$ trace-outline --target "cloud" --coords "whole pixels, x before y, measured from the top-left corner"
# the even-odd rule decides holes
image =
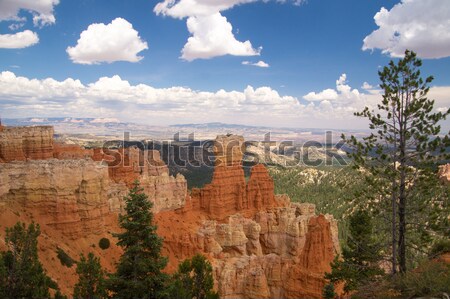
[[[25,10],[31,12],[33,16],[33,22],[35,26],[42,26],[54,24],[56,20],[53,11],[54,6],[59,5],[59,0],[2,0],[0,3],[0,21],[8,20],[17,21],[24,21],[18,16],[20,9]]]
[[[70,78],[60,81],[51,78],[41,79],[31,79],[15,75],[13,72],[3,71],[0,75],[0,110],[2,114],[12,118],[25,117],[41,118],[56,117],[86,117],[99,119],[95,122],[125,121],[161,125],[180,123],[222,122],[272,126],[348,128],[367,128],[367,124],[353,116],[353,112],[362,110],[365,105],[373,107],[380,101],[382,95],[362,93],[350,87],[346,81],[346,76],[342,76],[336,81],[335,98],[309,101],[304,105],[297,97],[282,94],[269,86],[254,87],[249,85],[242,90],[197,91],[189,88],[176,86],[165,88],[156,88],[146,84],[131,84],[117,75],[110,77],[102,77],[90,84],[83,84],[78,80]],[[449,107],[450,86],[446,87],[433,87],[430,91],[430,98],[436,97],[436,107]]]
[[[365,106],[374,107],[379,100],[381,99],[380,90],[371,88],[369,93],[365,93],[351,87],[348,83],[346,74],[344,72],[336,82],[336,88],[328,88],[319,92],[311,92],[302,97],[303,99],[313,103],[317,102],[322,111],[332,112],[335,118],[345,118],[350,116],[354,112],[362,110]],[[364,85],[365,88],[370,86],[366,81]]]
[[[442,113],[446,113],[449,109],[448,107],[440,107],[436,109],[437,111]]]
[[[176,18],[182,19],[186,17],[197,16],[209,16],[231,8],[240,4],[251,3],[259,0],[218,0],[214,1],[206,0],[165,0],[159,3],[155,6],[154,11],[157,15],[163,15],[170,16]]]
[[[13,34],[0,34],[0,48],[14,49],[21,48],[25,48],[33,45],[39,42],[39,39],[37,34],[36,33],[29,30],[24,31]]]
[[[362,89],[367,90],[373,89],[373,86],[368,83],[369,82],[364,82],[362,86],[361,87]]]
[[[268,68],[269,66],[269,64],[261,60],[259,61],[255,63],[254,63],[247,61],[243,61],[242,64],[245,65],[255,66],[263,68]]]
[[[376,109],[382,98],[383,91],[365,82],[362,87],[363,91],[352,88],[348,83],[346,74],[342,74],[336,82],[336,88],[328,88],[319,92],[311,92],[302,97],[310,103],[306,106],[311,108],[311,112],[315,113],[315,118],[322,117],[324,121],[328,120],[335,128],[338,123],[344,128],[350,125],[350,128],[367,128],[367,124],[365,118],[355,118],[352,113],[362,111],[366,106],[370,109]],[[450,86],[432,86],[428,94],[428,98],[435,100],[435,111],[441,111],[450,105],[450,99],[447,94],[450,94]],[[450,129],[450,120],[447,120],[442,123],[446,130]]]
[[[97,118],[91,121],[89,122],[92,123],[119,123],[120,121],[116,118]]]
[[[383,54],[388,54],[392,57],[403,57],[404,53],[406,49],[413,50],[422,58],[441,58],[450,56],[450,6],[448,0],[402,0],[400,4],[396,4],[390,11],[383,7],[374,17],[375,23],[379,28],[364,38],[362,50],[368,50],[381,49]]]
[[[81,64],[98,64],[104,62],[111,63],[117,61],[121,61],[136,62],[140,61],[143,57],[138,55],[139,52],[148,49],[147,43],[140,38],[138,33],[128,21],[122,18],[115,18],[110,24],[96,23],[89,25],[88,28],[81,33],[76,46],[67,48],[66,51],[73,62]]]
[[[19,17],[20,10],[25,10],[29,12],[33,15],[33,22],[34,26],[41,27],[48,25],[54,24],[56,21],[55,17],[53,13],[53,9],[59,2],[59,0],[0,0],[0,21],[12,21],[17,23],[10,24],[8,28],[13,31],[17,30],[24,26],[27,19],[26,17]],[[0,34],[0,48],[4,48],[13,49],[29,47],[39,42],[38,34],[29,30],[25,30],[14,34]]]
[[[9,29],[13,31],[17,30],[21,28],[26,24],[24,23],[12,23],[14,24],[10,24],[8,27]]]
[[[235,6],[260,1],[258,0],[217,0],[213,1],[207,0],[165,0],[154,7],[154,12],[158,15],[169,16],[175,18],[182,19],[187,18],[187,26],[188,30],[191,35],[182,50],[181,58],[190,61],[197,59],[209,59],[215,57],[227,55],[240,56],[255,56],[260,55],[262,47],[255,49],[249,40],[243,42],[237,40],[232,31],[232,24],[220,13]],[[294,5],[300,5],[304,0],[293,0]],[[277,2],[284,3],[288,0],[277,0]]]
[[[226,18],[219,13],[207,16],[191,17],[187,18],[187,27],[192,36],[188,38],[187,42],[183,48],[181,58],[190,61],[197,59],[208,59],[214,57],[226,55],[243,56],[252,56],[260,54],[260,49],[254,49],[250,41],[241,42],[236,40],[232,32],[232,25],[228,22]]]
[[[346,74],[342,74],[338,80],[336,80],[336,90],[329,88],[317,93],[315,92],[311,92],[302,97],[308,101],[333,101],[347,99],[351,99],[358,98],[360,93],[357,89],[353,89],[347,84],[347,79]]]

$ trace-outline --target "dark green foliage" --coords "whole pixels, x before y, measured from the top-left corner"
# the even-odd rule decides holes
[[[407,268],[407,259],[413,258],[419,248],[429,241],[429,224],[428,213],[432,214],[437,212],[423,209],[430,206],[430,201],[436,199],[430,184],[435,184],[432,179],[436,178],[435,166],[437,162],[447,157],[444,149],[450,145],[448,133],[441,139],[440,134],[440,121],[445,119],[450,113],[450,109],[445,112],[433,112],[435,102],[426,97],[433,77],[422,79],[419,69],[423,63],[417,58],[415,53],[407,50],[404,57],[397,62],[391,61],[379,74],[381,82],[380,87],[384,90],[383,98],[376,110],[372,110],[367,107],[361,112],[354,115],[367,118],[369,122],[369,127],[372,131],[371,135],[360,140],[353,136],[347,140],[343,138],[353,150],[349,155],[354,161],[356,167],[365,169],[367,173],[367,185],[370,190],[365,195],[373,198],[378,196],[384,202],[377,206],[383,217],[390,221],[391,238],[392,272],[397,272],[397,261],[400,272],[405,272]],[[414,238],[409,237],[415,234]]]
[[[103,250],[105,250],[109,248],[110,246],[110,240],[107,238],[101,238],[99,242],[99,247]]]
[[[7,287],[8,281],[7,276],[8,278],[7,270],[3,258],[3,254],[4,253],[0,252],[0,298],[5,298],[7,294]]]
[[[69,268],[72,267],[75,262],[64,250],[58,247],[57,250],[57,256],[61,263],[63,265]]]
[[[156,233],[157,228],[153,223],[153,215],[151,211],[152,204],[139,186],[139,182],[136,181],[134,187],[124,199],[126,200],[125,214],[119,216],[119,223],[124,232],[115,235],[119,240],[117,245],[122,247],[124,251],[117,266],[116,273],[112,274],[107,282],[108,288],[114,297],[123,299],[130,298],[159,298],[163,297],[164,287],[166,283],[167,275],[160,271],[167,265],[167,258],[161,256],[162,240]]]
[[[325,299],[333,299],[337,297],[337,293],[336,295],[334,285],[333,283],[328,283],[330,284],[325,285],[323,291],[322,298]]]
[[[418,266],[416,269],[407,272],[402,275],[396,276],[393,281],[393,288],[401,292],[401,298],[413,298],[425,296],[439,297],[443,297],[443,293],[450,294],[450,265],[433,261],[426,261]]]
[[[68,297],[64,295],[59,291],[61,290],[58,290],[55,292],[54,299],[67,299]]]
[[[330,280],[331,283],[344,282],[344,291],[349,292],[357,289],[362,284],[384,273],[377,264],[381,261],[380,249],[375,242],[373,238],[373,227],[371,219],[368,213],[364,211],[358,211],[350,217],[349,230],[350,235],[347,243],[347,247],[343,247],[342,260],[336,257],[332,264],[332,272],[325,275],[325,278]]]
[[[426,260],[421,262],[417,268],[394,276],[386,276],[384,280],[370,282],[360,287],[357,292],[352,293],[352,298],[358,299],[399,298],[447,298],[450,293],[450,265],[445,263],[441,263],[431,260]]]
[[[203,255],[197,254],[191,259],[187,259],[180,263],[177,271],[173,276],[173,280],[169,288],[169,298],[190,299],[194,298],[199,299],[208,299],[219,298],[218,294],[212,290],[214,283],[212,273],[212,267],[208,260]]]
[[[93,253],[88,253],[87,259],[82,253],[80,256],[80,260],[77,264],[77,268],[76,271],[79,277],[78,281],[74,288],[74,292],[73,297],[76,299],[83,299],[107,298],[107,293],[105,287],[105,273],[101,266],[99,257],[95,257]]]
[[[6,252],[1,253],[0,266],[0,293],[3,298],[50,298],[49,289],[50,286],[55,287],[55,283],[46,275],[41,263],[38,261],[37,244],[37,239],[40,234],[40,228],[38,224],[31,223],[27,228],[24,223],[17,222],[15,226],[6,229],[6,236],[5,241],[9,250]]]
[[[444,238],[446,239],[442,239],[436,240],[431,249],[429,254],[430,258],[433,258],[438,256],[444,253],[449,253],[450,251],[450,239]]]

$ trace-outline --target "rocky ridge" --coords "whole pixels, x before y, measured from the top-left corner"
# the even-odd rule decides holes
[[[191,198],[182,209],[162,212],[156,215],[159,227],[158,231],[165,239],[165,251],[169,257],[171,268],[175,269],[177,262],[197,252],[201,252],[207,255],[213,263],[216,286],[222,298],[320,298],[325,281],[322,277],[326,271],[330,271],[330,264],[336,253],[340,253],[337,231],[337,222],[329,215],[315,215],[315,205],[304,203],[292,203],[286,195],[274,196],[274,183],[263,164],[254,166],[247,183],[241,166],[242,156],[241,146],[244,138],[232,136],[218,136],[215,143],[216,164],[212,182],[201,189],[193,189]]]
[[[213,181],[204,188],[192,190],[192,196],[187,195],[186,180],[180,175],[173,177],[168,175],[167,167],[160,160],[158,152],[149,151],[143,152],[133,148],[114,150],[88,149],[53,143],[51,127],[14,128],[1,127],[0,134],[0,216],[2,220],[0,232],[0,249],[4,249],[4,227],[13,225],[18,220],[29,222],[33,220],[41,224],[42,232],[39,242],[39,255],[50,276],[58,282],[64,293],[69,294],[76,280],[75,269],[62,266],[56,257],[56,247],[62,248],[75,259],[80,253],[92,251],[99,256],[104,267],[111,272],[122,250],[113,244],[107,251],[100,250],[96,245],[101,237],[113,238],[111,232],[118,232],[117,215],[123,204],[123,197],[135,179],[139,179],[141,185],[154,203],[155,219],[158,225],[158,233],[164,237],[164,254],[169,256],[168,272],[173,271],[181,260],[199,252],[205,254],[214,266],[215,285],[222,298],[320,298],[324,283],[323,273],[330,270],[330,263],[339,251],[336,221],[329,215],[315,215],[314,205],[308,204],[291,203],[289,197],[274,195],[273,182],[264,165],[255,165],[247,183],[241,166],[243,137],[228,135],[219,136],[213,145],[216,157]]]

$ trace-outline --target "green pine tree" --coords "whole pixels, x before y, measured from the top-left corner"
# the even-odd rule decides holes
[[[7,294],[7,281],[8,283],[7,277],[8,277],[7,273],[7,269],[4,262],[3,258],[3,254],[4,253],[0,252],[0,298],[5,298]]]
[[[124,199],[126,200],[125,214],[119,216],[119,223],[124,232],[115,235],[119,240],[117,244],[123,248],[124,252],[118,263],[116,273],[112,274],[107,282],[108,288],[112,293],[113,297],[122,299],[131,298],[160,298],[164,296],[164,287],[166,283],[167,275],[162,272],[167,263],[167,258],[161,256],[162,240],[156,233],[157,228],[153,223],[153,213],[151,212],[152,204],[148,199],[147,195],[143,193],[143,189],[139,187],[139,182],[136,181],[134,187]]]
[[[191,259],[187,259],[180,263],[177,271],[173,276],[173,280],[171,285],[169,288],[169,294],[170,298],[189,299],[195,298],[198,299],[208,299],[219,298],[218,294],[213,291],[214,282],[212,274],[212,267],[208,260],[202,254],[197,254]]]
[[[430,180],[436,177],[435,168],[436,163],[446,157],[444,149],[450,145],[448,132],[442,139],[439,122],[445,119],[450,113],[450,109],[444,112],[434,112],[434,101],[427,97],[433,77],[422,78],[420,70],[422,63],[412,51],[406,50],[404,58],[396,62],[392,61],[379,73],[382,88],[384,92],[382,101],[377,106],[377,110],[366,107],[361,113],[355,113],[356,116],[364,117],[369,120],[369,127],[372,131],[371,135],[360,140],[353,136],[345,142],[353,148],[349,155],[353,158],[356,168],[362,167],[367,174],[367,185],[374,190],[373,195],[381,197],[383,202],[376,204],[376,208],[385,213],[384,217],[390,221],[392,273],[398,270],[403,273],[407,270],[408,249],[421,249],[423,245],[414,244],[411,234],[418,234],[417,239],[427,241],[427,232],[422,228],[431,228],[424,209],[434,204],[430,200],[444,201],[435,197]],[[415,257],[413,251],[408,258]]]
[[[350,217],[349,226],[349,237],[347,247],[344,247],[342,253],[343,261],[336,257],[332,264],[332,272],[325,275],[325,278],[330,280],[331,283],[344,282],[344,292],[349,292],[355,290],[361,285],[377,276],[382,275],[383,271],[378,264],[381,260],[380,249],[373,237],[373,226],[371,218],[367,212],[358,210]]]
[[[336,295],[334,285],[333,283],[329,283],[324,286],[323,291],[322,298],[325,299],[332,299],[336,298],[337,294]]]
[[[105,287],[105,273],[101,266],[99,258],[94,256],[94,254],[90,252],[86,258],[82,253],[80,256],[80,260],[77,264],[76,272],[80,278],[74,288],[74,292],[73,297],[77,299],[86,299],[103,298],[107,298],[107,293]]]
[[[42,265],[38,259],[37,246],[37,239],[40,234],[40,228],[38,224],[31,223],[27,228],[24,223],[17,222],[12,228],[6,228],[6,236],[5,240],[9,250],[2,254],[2,262],[0,262],[0,273],[6,273],[6,276],[1,275],[0,282],[0,288],[6,287],[6,289],[0,290],[0,294],[2,294],[2,298],[50,298],[49,287],[57,289],[57,285],[46,275]]]

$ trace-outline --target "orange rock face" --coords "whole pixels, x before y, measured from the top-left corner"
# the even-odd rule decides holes
[[[73,145],[57,143],[53,143],[53,158],[60,159],[58,160],[69,159],[81,159],[92,158],[94,153],[95,152],[91,149],[84,149],[77,145]]]
[[[0,176],[0,250],[6,249],[4,228],[12,226],[18,221],[28,223],[34,221],[40,224],[42,233],[38,243],[39,256],[47,272],[58,284],[64,294],[71,296],[77,279],[74,267],[68,268],[62,265],[56,255],[57,248],[61,248],[74,259],[78,259],[80,253],[94,252],[100,259],[103,267],[109,272],[113,271],[122,251],[116,246],[112,233],[120,231],[117,220],[124,203],[122,198],[129,192],[126,183],[130,181],[126,176],[124,180],[115,180],[110,177],[110,167],[107,156],[104,163],[94,160],[105,156],[101,150],[87,150],[74,145],[53,144],[53,127],[5,128],[0,134],[0,151],[1,155]],[[176,177],[169,176],[167,169],[156,152],[147,152],[148,162],[142,167],[136,167],[133,155],[130,159],[133,178],[139,178],[141,185],[154,203],[154,211],[180,208],[184,206],[187,192],[186,180],[180,175]],[[98,242],[103,237],[109,238],[112,246],[106,250],[99,249]],[[142,153],[131,150],[134,155]],[[118,166],[125,168],[127,163]]]
[[[272,179],[263,165],[257,165],[252,168],[250,179],[246,185],[242,163],[244,140],[241,136],[231,136],[218,136],[214,144],[214,151],[216,156],[215,167],[212,182],[201,189],[193,189],[192,194],[192,198],[194,205],[198,203],[199,207],[208,213],[210,217],[220,220],[226,219],[230,215],[239,212],[249,216],[256,210],[263,208],[277,205],[274,195],[274,185]]]
[[[188,197],[186,181],[182,175],[171,177],[156,151],[143,152],[135,148],[104,151],[100,149],[87,150],[71,145],[52,144],[53,129],[47,127],[17,128],[10,132],[6,126],[1,134],[0,157],[4,163],[0,165],[0,249],[4,249],[4,227],[11,226],[18,220],[26,222],[37,221],[41,226],[42,234],[39,240],[39,256],[49,275],[56,280],[64,293],[70,296],[77,278],[74,267],[70,268],[61,265],[56,255],[56,247],[61,248],[75,260],[80,253],[94,252],[108,271],[112,271],[121,253],[111,233],[119,231],[117,216],[123,205],[123,197],[134,180],[138,178],[145,192],[154,203],[154,209],[159,234],[164,237],[163,253],[169,257],[168,272],[174,271],[180,261],[197,253],[204,253],[213,264],[216,289],[222,298],[320,298],[324,284],[323,273],[330,270],[330,263],[339,249],[336,221],[330,216],[316,215],[314,205],[303,203],[292,203],[286,195],[274,195],[274,183],[263,164],[254,166],[247,183],[241,166],[243,138],[236,136],[219,136],[215,143],[216,166],[212,182],[203,189],[195,189]],[[111,248],[104,251],[97,246],[101,237],[111,238]]]
[[[48,159],[53,157],[53,134],[54,132],[53,127],[47,126],[37,126],[35,127],[1,127],[3,128],[0,132],[0,162],[21,161],[29,159]]]
[[[441,181],[446,183],[450,183],[450,162],[449,164],[443,165],[439,167],[439,172],[438,174]]]
[[[175,270],[178,262],[200,251],[208,256],[213,264],[217,290],[222,298],[321,298],[322,290],[325,284],[324,273],[330,270],[330,265],[336,253],[340,251],[337,233],[337,222],[330,216],[315,216],[315,205],[293,203],[285,196],[275,196],[273,181],[263,165],[257,165],[253,167],[248,183],[245,182],[244,174],[239,159],[241,159],[240,149],[243,139],[235,136],[219,136],[215,142],[214,149],[218,156],[212,182],[201,189],[193,189],[191,202],[188,200],[184,209],[162,212],[156,215],[159,234],[165,238],[164,249],[170,260],[169,270]]]

